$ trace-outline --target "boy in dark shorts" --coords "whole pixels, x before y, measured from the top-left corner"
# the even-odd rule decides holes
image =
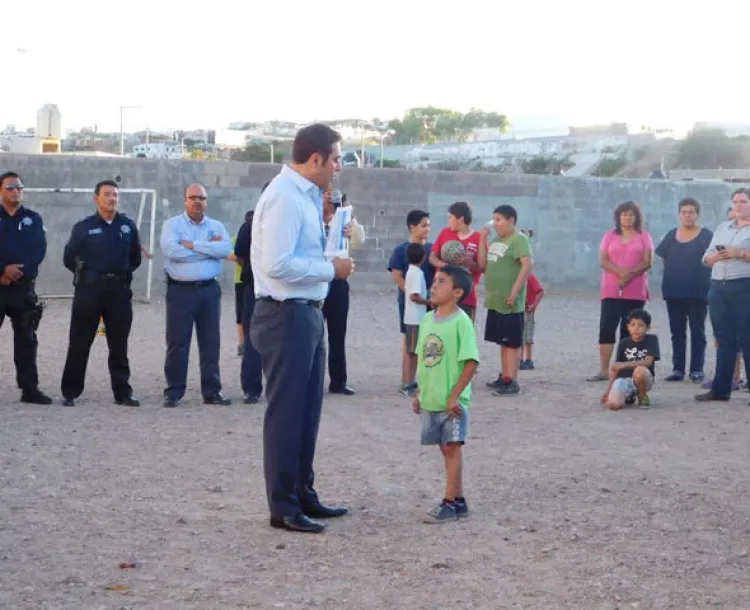
[[[431,289],[431,301],[435,309],[426,314],[420,325],[417,349],[418,359],[418,394],[413,400],[413,412],[421,415],[421,445],[438,445],[444,457],[446,470],[446,487],[443,501],[426,516],[425,523],[444,523],[468,516],[468,507],[464,495],[462,480],[463,457],[462,448],[467,438],[471,397],[471,383],[479,362],[479,357],[474,325],[469,316],[459,307],[459,303],[471,292],[473,281],[467,269],[454,265],[447,265],[438,270]]]
[[[532,268],[531,247],[528,238],[516,230],[517,212],[511,205],[500,205],[493,211],[494,240],[490,238],[490,227],[485,227],[482,232],[478,260],[479,265],[485,275],[485,304],[488,310],[485,331],[485,340],[500,345],[501,370],[497,380],[487,383],[494,395],[511,396],[521,393],[517,379],[523,343],[527,280]]]
[[[417,342],[420,324],[425,315],[430,304],[425,277],[421,266],[426,258],[425,247],[418,243],[410,243],[406,249],[406,254],[409,265],[405,281],[405,306],[403,320],[406,330],[405,338],[406,344],[406,351],[412,361],[411,366],[415,371],[417,364]],[[416,388],[411,393],[416,393]]]
[[[416,362],[411,358],[406,350],[406,328],[403,321],[405,305],[405,279],[409,264],[406,257],[406,249],[410,243],[418,243],[424,246],[428,253],[433,245],[427,241],[430,233],[430,216],[428,212],[421,210],[411,210],[406,216],[406,223],[409,230],[409,240],[394,247],[388,265],[388,269],[398,287],[398,305],[400,332],[405,337],[402,341],[402,382],[398,392],[403,395],[412,395],[416,390]],[[435,271],[434,267],[426,260],[421,266],[424,273],[427,289],[431,286]]]
[[[658,336],[649,333],[652,319],[650,315],[645,309],[635,309],[628,314],[627,325],[629,336],[619,342],[615,360],[610,369],[610,383],[600,402],[612,410],[616,410],[626,405],[633,405],[637,401],[639,408],[650,408],[651,402],[648,393],[652,388],[655,377],[655,362],[660,359]]]

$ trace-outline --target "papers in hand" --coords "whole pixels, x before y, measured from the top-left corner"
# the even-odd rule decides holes
[[[327,240],[325,251],[325,256],[329,261],[335,258],[349,258],[349,241],[344,234],[344,230],[351,220],[352,216],[352,206],[346,206],[337,208],[329,226],[329,234]]]

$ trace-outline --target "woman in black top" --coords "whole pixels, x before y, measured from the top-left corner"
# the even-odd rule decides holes
[[[705,323],[707,315],[707,303],[711,272],[702,262],[702,258],[712,239],[713,233],[699,224],[700,203],[692,198],[684,198],[678,204],[680,226],[667,233],[654,252],[664,260],[662,287],[663,297],[667,304],[673,353],[673,373],[667,377],[666,381],[682,381],[686,372],[686,330],[690,326],[690,379],[697,384],[704,380],[703,370],[706,350]]]

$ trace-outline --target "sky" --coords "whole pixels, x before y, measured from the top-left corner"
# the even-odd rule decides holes
[[[750,2],[719,0],[689,4],[672,0],[632,0],[616,3],[586,0],[520,2],[407,0],[324,2],[307,0],[179,2],[175,0],[95,0],[30,0],[14,3],[0,34],[0,62],[5,78],[0,87],[0,127],[11,123],[20,128],[34,125],[37,110],[46,102],[60,107],[65,129],[96,125],[102,130],[119,131],[120,105],[141,107],[123,112],[125,130],[180,128],[224,129],[231,121],[291,120],[300,122],[349,118],[394,118],[414,106],[437,105],[465,111],[473,106],[506,114],[529,124],[576,125],[621,121],[686,129],[695,121],[750,122],[747,24],[750,17]]]

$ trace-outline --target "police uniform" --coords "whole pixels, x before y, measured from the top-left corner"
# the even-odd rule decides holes
[[[97,213],[75,224],[64,252],[64,266],[74,273],[75,290],[71,313],[68,351],[61,384],[61,392],[66,406],[73,406],[75,400],[83,391],[86,371],[91,345],[96,335],[100,316],[106,325],[109,350],[109,368],[115,401],[126,406],[138,406],[138,402],[133,396],[129,380],[128,340],[132,322],[132,292],[130,288],[133,272],[141,265],[141,246],[136,224],[124,214],[117,213],[110,223]]]
[[[11,321],[14,335],[14,356],[17,383],[22,392],[21,401],[36,404],[50,404],[51,400],[38,390],[37,343],[36,330],[41,319],[42,307],[38,300],[35,290],[35,282],[39,266],[45,258],[47,247],[46,234],[41,215],[23,206],[18,207],[15,214],[10,215],[4,207],[0,206],[0,276],[4,273],[7,266],[17,264],[22,265],[23,276],[18,280],[6,286],[0,285],[0,326],[6,316]]]

